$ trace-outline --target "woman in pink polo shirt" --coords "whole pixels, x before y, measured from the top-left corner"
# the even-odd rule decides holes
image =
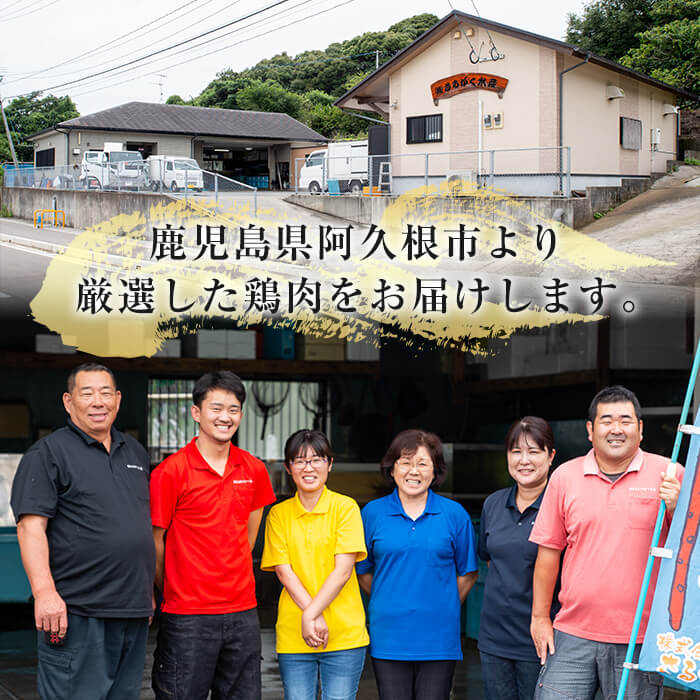
[[[513,423],[507,433],[505,441],[508,471],[515,484],[490,495],[484,503],[480,523],[479,556],[490,564],[484,594],[478,643],[487,700],[532,700],[540,665],[530,634],[533,571],[538,547],[528,540],[549,476],[555,453],[552,430],[547,421],[539,417],[527,416]]]

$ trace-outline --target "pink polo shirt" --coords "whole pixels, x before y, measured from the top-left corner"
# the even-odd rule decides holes
[[[592,449],[587,455],[567,462],[555,470],[546,489],[530,538],[532,542],[558,550],[566,549],[562,565],[561,591],[559,597],[561,608],[554,621],[554,627],[565,633],[590,640],[613,643],[628,643],[660,501],[659,494],[660,476],[670,461],[666,458],[639,450],[625,473],[613,483],[600,472]],[[656,564],[652,577],[638,638],[640,643],[645,633],[658,570]],[[664,543],[668,527],[665,521],[660,541]]]

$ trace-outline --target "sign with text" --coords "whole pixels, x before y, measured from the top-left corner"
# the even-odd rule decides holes
[[[482,73],[459,73],[437,81],[431,84],[430,88],[432,97],[434,101],[451,97],[457,94],[476,89],[482,89],[497,92],[501,98],[508,84],[508,79],[494,75]]]

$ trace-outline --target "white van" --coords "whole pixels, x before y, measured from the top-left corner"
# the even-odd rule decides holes
[[[327,150],[320,150],[311,152],[300,169],[298,185],[300,189],[306,189],[312,194],[317,194],[328,189],[328,181],[333,180],[337,181],[340,192],[351,192],[356,194],[362,192],[362,187],[368,184],[368,140],[359,140],[356,141],[332,142],[328,144]]]
[[[148,156],[146,161],[150,186],[153,191],[160,191],[167,189],[173,192],[177,192],[185,190],[195,190],[201,192],[204,186],[204,179],[203,172],[197,162],[193,159],[184,157],[161,155]]]

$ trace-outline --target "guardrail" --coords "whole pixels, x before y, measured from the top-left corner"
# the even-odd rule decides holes
[[[202,197],[208,200],[214,199],[217,207],[226,203],[228,194],[241,194],[251,196],[253,209],[257,213],[257,194],[258,188],[210,171],[195,169],[182,171],[154,179],[150,177],[148,167],[143,163],[137,163],[131,168],[110,168],[109,164],[91,165],[89,169],[76,165],[44,167],[37,168],[25,167],[19,169],[7,168],[4,173],[4,186],[79,191],[155,192],[179,198]]]
[[[321,164],[302,170],[306,164],[306,158],[295,159],[295,190],[296,194],[305,192],[334,196],[351,194],[369,196],[387,194],[401,194],[422,186],[438,185],[434,194],[441,194],[439,185],[453,181],[450,191],[454,194],[462,181],[474,183],[477,188],[491,187],[515,194],[571,197],[571,147],[562,147],[501,149],[373,155],[361,160],[356,157],[326,157]]]

